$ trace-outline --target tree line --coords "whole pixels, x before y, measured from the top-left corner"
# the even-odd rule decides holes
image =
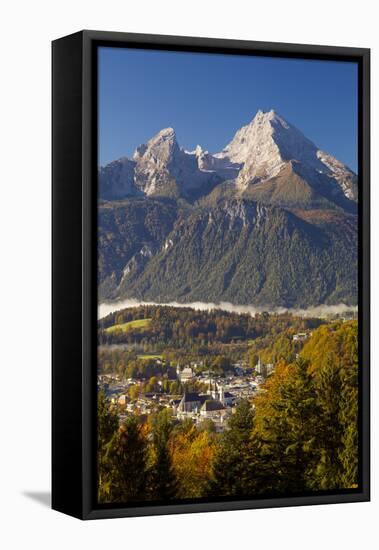
[[[296,317],[287,312],[280,314],[258,313],[254,315],[229,312],[214,309],[210,311],[197,311],[190,308],[165,306],[140,306],[135,308],[129,308],[110,314],[99,321],[99,344],[118,344],[122,343],[141,344],[148,342],[155,345],[163,343],[175,347],[191,345],[195,342],[203,345],[213,343],[229,343],[234,341],[261,338],[266,335],[275,336],[289,329],[293,332],[315,328],[324,322],[318,319]],[[115,325],[127,323],[139,319],[151,319],[148,325],[141,330],[135,329],[107,332],[106,329]]]

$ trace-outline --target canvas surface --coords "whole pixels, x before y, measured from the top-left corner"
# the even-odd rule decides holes
[[[357,172],[358,72],[356,63],[140,50],[101,47],[98,59],[98,416],[97,494],[99,504],[159,503],[317,494],[359,489],[358,431],[358,177]]]

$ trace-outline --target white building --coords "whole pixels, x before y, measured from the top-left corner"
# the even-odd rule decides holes
[[[191,367],[186,367],[181,371],[179,366],[178,364],[177,371],[177,376],[180,381],[180,382],[184,383],[193,379],[196,375],[194,371]]]
[[[293,340],[296,341],[304,341],[309,338],[309,334],[304,332],[300,332],[302,333],[298,333],[293,336]]]
[[[122,406],[126,405],[128,400],[127,396],[124,394],[122,395],[120,395],[118,399],[118,404]]]

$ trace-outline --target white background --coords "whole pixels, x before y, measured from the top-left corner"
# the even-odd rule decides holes
[[[373,355],[377,352],[375,337],[378,324],[378,287],[375,280],[378,264],[375,243],[378,236],[378,133],[377,103],[378,89],[378,21],[373,0],[349,1],[263,0],[259,2],[238,0],[223,1],[113,0],[15,1],[2,4],[0,47],[1,208],[0,223],[1,292],[3,297],[0,312],[1,333],[0,464],[0,542],[3,548],[110,548],[118,547],[167,549],[238,548],[298,549],[377,548],[379,515],[378,492],[378,440],[376,436],[379,399],[377,395],[375,361],[373,367],[373,496],[371,503],[145,518],[82,522],[50,510],[47,505],[50,480],[50,113],[50,40],[83,29],[94,29],[337,45],[371,47],[373,78],[372,140],[373,278]]]

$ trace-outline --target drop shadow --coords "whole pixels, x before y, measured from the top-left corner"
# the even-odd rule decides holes
[[[47,507],[51,507],[51,493],[47,491],[23,491],[22,494],[26,497],[32,500],[33,500],[43,506]]]

